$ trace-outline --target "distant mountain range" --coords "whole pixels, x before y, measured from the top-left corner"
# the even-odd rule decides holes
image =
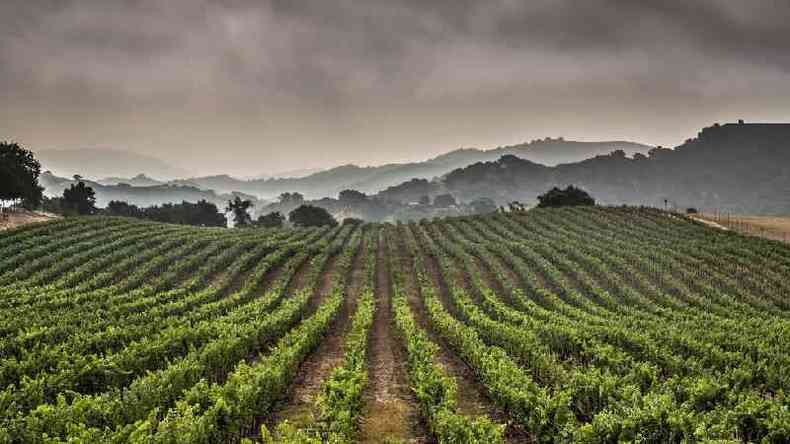
[[[704,129],[694,138],[673,149],[655,148],[630,142],[583,142],[548,139],[488,150],[461,149],[421,162],[365,167],[344,165],[302,177],[243,180],[226,175],[209,176],[163,182],[142,174],[132,175],[128,178],[112,177],[88,183],[96,189],[100,207],[113,198],[144,206],[168,202],[208,200],[222,207],[235,194],[254,201],[256,214],[272,210],[286,211],[288,206],[268,205],[269,201],[284,192],[300,192],[310,202],[342,215],[366,216],[376,220],[390,220],[395,215],[410,211],[423,196],[433,198],[440,194],[451,194],[462,208],[480,198],[488,198],[500,205],[517,200],[529,205],[535,203],[537,196],[553,186],[575,185],[587,189],[600,203],[701,208],[747,214],[790,214],[790,124],[737,124],[713,125]],[[59,194],[71,180],[45,173],[41,181],[48,195]],[[371,197],[362,203],[339,202],[335,197],[342,189],[356,189]],[[420,213],[429,218],[432,205],[419,204]]]
[[[154,179],[142,173],[130,178],[116,177],[109,177],[97,180],[95,181],[103,185],[114,185],[125,184],[137,187],[142,187],[162,185],[166,184],[167,182]]]
[[[534,203],[537,196],[553,186],[577,185],[590,192],[600,203],[660,206],[666,205],[681,209],[691,207],[745,214],[790,214],[790,124],[755,124],[737,123],[713,126],[703,129],[696,137],[673,149],[652,149],[647,155],[637,154],[630,158],[620,151],[575,163],[547,167],[516,156],[505,156],[495,161],[476,163],[452,172],[434,185],[434,192],[447,192],[464,201],[486,196],[501,204],[516,200],[529,204]],[[397,191],[404,195],[408,194],[408,187]]]
[[[417,179],[427,183],[455,170],[480,161],[493,161],[504,155],[513,155],[550,164],[582,159],[619,149],[631,155],[649,151],[650,146],[622,141],[602,142],[581,142],[547,138],[517,145],[485,150],[471,148],[455,150],[425,161],[369,167],[344,165],[322,171],[298,170],[277,174],[286,176],[243,180],[227,175],[219,175],[170,180],[159,180],[178,171],[160,160],[121,151],[98,150],[44,151],[38,153],[44,168],[53,172],[42,176],[41,181],[48,195],[58,195],[72,182],[71,175],[78,174],[88,178],[105,177],[86,181],[97,191],[97,205],[103,206],[111,200],[124,200],[139,206],[146,206],[171,202],[206,200],[223,206],[229,197],[238,194],[248,197],[257,204],[262,204],[285,192],[300,192],[308,199],[326,199],[336,197],[343,189],[354,189],[369,194],[400,187],[413,194],[419,190],[409,185],[409,181]],[[262,210],[263,205],[256,205],[256,211]]]
[[[89,149],[57,150],[45,150],[37,151],[35,155],[42,165],[42,170],[49,171],[58,176],[67,177],[78,175],[94,179],[105,177],[132,177],[142,173],[150,177],[166,180],[189,176],[190,172],[171,165],[154,157],[121,150],[101,149]]]
[[[83,179],[86,184],[95,190],[96,196],[96,205],[103,208],[112,200],[124,201],[141,207],[145,207],[167,203],[192,202],[203,200],[213,203],[223,212],[228,200],[233,199],[236,195],[252,201],[254,205],[261,206],[267,203],[258,199],[254,196],[238,192],[226,193],[219,193],[212,190],[206,190],[190,186],[170,184],[160,184],[140,186],[129,184],[127,180],[118,184],[104,183]],[[45,195],[50,196],[62,195],[64,189],[76,182],[72,179],[55,176],[50,172],[44,172],[39,178],[39,182],[45,189]]]
[[[365,193],[372,194],[412,179],[432,179],[476,162],[495,160],[504,155],[510,154],[547,165],[579,161],[616,150],[622,150],[629,155],[648,152],[652,147],[638,143],[622,141],[590,142],[570,141],[546,138],[523,144],[485,150],[470,148],[458,149],[422,162],[385,164],[380,166],[362,167],[351,164],[343,165],[298,178],[275,178],[251,180],[242,180],[226,175],[198,177],[174,181],[175,183],[224,192],[239,191],[265,198],[274,198],[283,192],[298,192],[310,199],[316,199],[335,196],[344,189],[354,189]]]

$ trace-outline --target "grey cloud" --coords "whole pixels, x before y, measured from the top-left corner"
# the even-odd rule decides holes
[[[186,153],[198,153],[184,160],[192,170],[258,168],[200,159],[219,141],[233,142],[232,152],[263,163],[259,169],[311,166],[352,161],[367,163],[423,157],[462,144],[488,146],[548,135],[545,131],[564,131],[567,136],[598,138],[617,135],[663,144],[681,141],[697,127],[726,116],[786,120],[788,99],[776,94],[790,79],[790,4],[784,1],[713,0],[636,2],[623,0],[441,1],[198,0],[72,1],[6,0],[0,4],[0,97],[5,103],[0,113],[0,138],[17,138],[31,146],[76,147],[94,144],[118,146],[182,160]]]

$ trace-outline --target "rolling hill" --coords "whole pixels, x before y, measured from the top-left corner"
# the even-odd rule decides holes
[[[352,189],[371,194],[412,179],[432,179],[476,162],[495,160],[504,155],[515,155],[521,158],[550,165],[583,160],[602,154],[618,150],[622,150],[630,155],[637,153],[647,153],[652,147],[636,143],[619,141],[603,142],[582,142],[548,138],[523,144],[485,150],[470,148],[460,149],[420,162],[396,164],[396,163],[370,167],[362,167],[350,164],[343,165],[298,178],[283,178],[248,180],[240,180],[227,175],[198,177],[176,181],[176,183],[189,185],[220,192],[239,191],[265,198],[273,198],[284,192],[300,192],[309,199],[318,199],[326,197],[334,197],[343,189]]]
[[[15,444],[55,442],[212,443],[267,442],[317,444],[326,442],[591,443],[633,442],[634,435],[656,443],[705,442],[789,443],[790,421],[785,394],[790,387],[788,274],[790,246],[709,227],[685,217],[653,209],[589,207],[539,210],[398,224],[350,224],[309,228],[243,229],[192,227],[115,217],[71,217],[0,232],[0,322],[3,368],[0,378],[0,441]]]
[[[171,165],[157,158],[128,151],[109,149],[92,149],[48,150],[35,151],[36,156],[42,165],[42,170],[48,170],[57,176],[70,177],[76,174],[93,179],[98,179],[106,177],[131,177],[142,174],[159,179],[173,179],[188,176],[190,172]]]
[[[630,158],[620,151],[574,163],[548,167],[509,154],[494,161],[477,163],[448,173],[439,183],[443,192],[449,192],[459,199],[466,201],[480,197],[489,197],[500,203],[516,200],[533,204],[537,196],[553,186],[577,185],[582,187],[604,204],[625,204],[663,207],[665,199],[669,206],[678,208],[695,207],[745,214],[790,214],[790,124],[740,124],[713,125],[704,129],[694,138],[673,149],[651,149],[647,155],[637,154]]]

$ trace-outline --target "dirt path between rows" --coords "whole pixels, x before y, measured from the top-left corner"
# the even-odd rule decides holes
[[[377,443],[389,440],[416,443],[427,442],[428,434],[420,420],[416,399],[409,387],[406,365],[405,349],[393,332],[393,318],[391,308],[391,282],[389,254],[383,236],[378,241],[376,286],[375,290],[376,306],[368,356],[369,383],[364,396],[365,405],[360,426],[360,443]]]
[[[481,411],[477,414],[484,414],[497,423],[506,424],[505,437],[507,442],[531,442],[532,440],[521,426],[515,423],[507,412],[500,408],[488,395],[487,389],[477,380],[473,370],[465,361],[453,353],[453,357],[460,363],[460,371],[464,373],[464,377],[470,378],[474,381],[475,389],[468,401],[475,403],[474,407]],[[450,300],[450,291],[440,272],[437,258],[425,254],[426,267],[439,290],[438,294],[444,308],[456,319],[460,319]],[[466,281],[457,283],[463,286],[471,297],[476,298],[474,292],[469,291],[470,282]],[[459,408],[461,403],[462,396],[459,396]]]
[[[484,386],[478,381],[472,368],[456,354],[443,338],[434,331],[427,316],[413,272],[413,259],[408,259],[409,255],[405,245],[401,241],[399,257],[406,277],[405,285],[408,299],[416,321],[427,333],[430,339],[439,346],[439,351],[436,357],[437,361],[451,377],[455,378],[459,388],[457,399],[458,412],[467,416],[486,416],[497,423],[508,424],[506,430],[506,441],[511,442],[524,442],[520,435],[509,422],[508,415],[490,399]],[[425,263],[428,273],[432,276],[437,293],[446,305],[446,299],[449,291],[445,283],[438,274],[438,266],[434,258],[424,254]]]
[[[299,428],[309,427],[314,420],[313,408],[322,383],[331,372],[343,362],[343,345],[346,331],[350,328],[358,297],[366,279],[365,262],[366,247],[363,243],[355,253],[351,270],[346,287],[346,298],[337,316],[323,340],[315,350],[309,354],[300,367],[287,395],[274,409],[267,421],[270,431],[279,423],[286,420]],[[311,311],[317,308],[329,294],[335,283],[330,279],[337,266],[338,255],[331,258],[326,270],[322,273],[319,287],[314,298],[314,307]]]

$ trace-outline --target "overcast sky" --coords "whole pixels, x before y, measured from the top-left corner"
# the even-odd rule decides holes
[[[0,13],[0,139],[16,140],[32,150],[105,147],[151,154],[199,174],[223,172],[242,175],[353,162],[365,164],[422,159],[462,146],[487,148],[548,136],[587,140],[622,139],[674,146],[714,121],[790,121],[790,1],[784,0],[582,0],[479,1],[463,0],[316,1],[99,0],[1,0]]]

